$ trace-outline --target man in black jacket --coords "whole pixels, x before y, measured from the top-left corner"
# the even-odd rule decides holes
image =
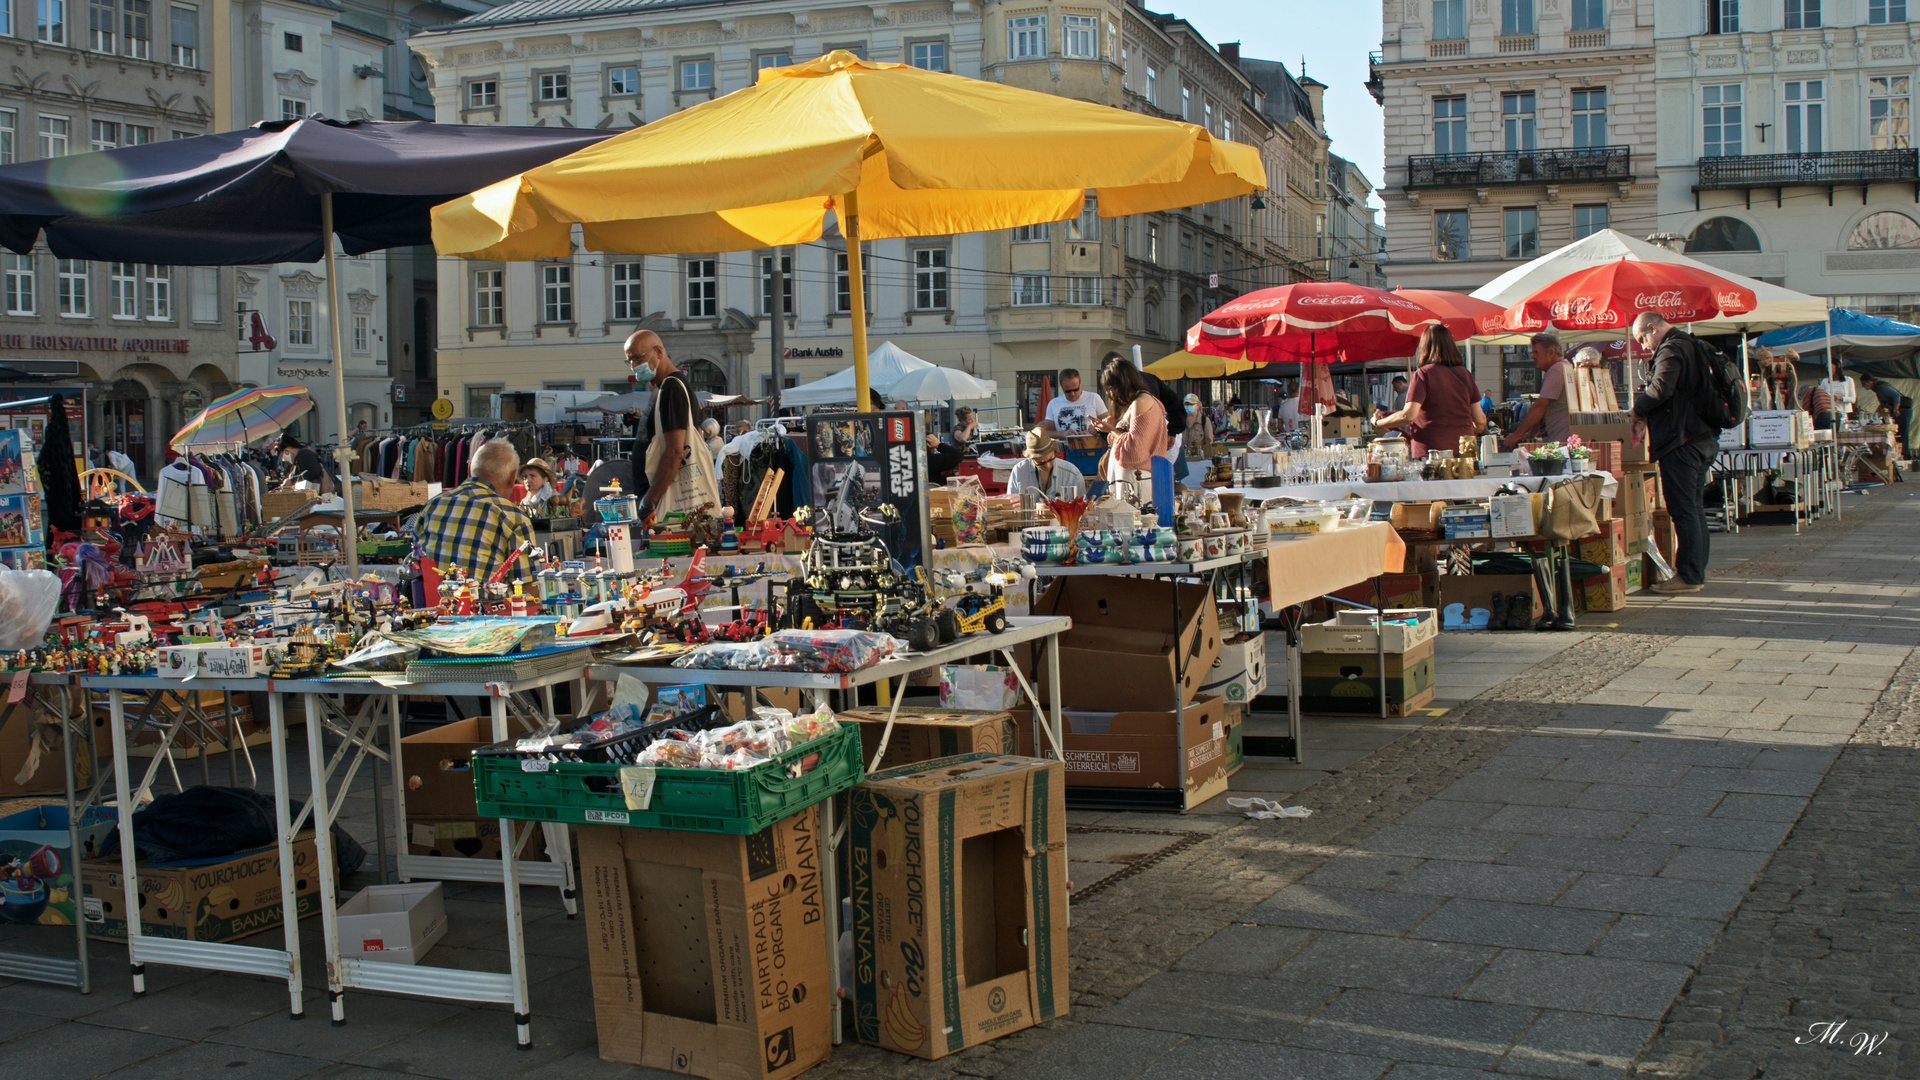
[[[1644,311],[1635,318],[1631,330],[1634,340],[1654,356],[1652,378],[1634,400],[1633,414],[1647,426],[1649,457],[1659,466],[1663,491],[1675,532],[1674,578],[1653,586],[1653,591],[1668,595],[1700,592],[1704,588],[1710,543],[1702,499],[1708,472],[1719,451],[1719,431],[1699,416],[1697,404],[1707,374],[1704,347],[1696,338],[1671,326],[1658,314]]]

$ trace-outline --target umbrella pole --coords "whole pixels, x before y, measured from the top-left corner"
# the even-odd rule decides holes
[[[841,217],[840,226],[848,247],[849,281],[855,380],[855,412],[870,410],[870,393],[863,262],[861,256],[857,193],[850,190],[843,198],[838,208]]]
[[[343,505],[342,543],[345,549],[351,578],[356,580],[360,577],[357,530],[352,483],[355,472],[349,467],[349,429],[345,396],[342,345],[342,321],[339,302],[338,278],[334,247],[333,201],[331,192],[323,192],[321,204],[331,342],[333,387],[336,395],[336,418],[339,425],[339,440],[336,450],[337,467],[340,474]]]

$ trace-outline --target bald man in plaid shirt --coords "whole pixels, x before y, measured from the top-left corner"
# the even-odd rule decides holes
[[[419,545],[444,576],[457,565],[475,579],[486,580],[513,558],[522,573],[530,576],[531,568],[524,556],[515,553],[534,538],[529,515],[508,498],[519,471],[519,455],[509,441],[492,438],[472,453],[469,480],[431,500],[423,510],[417,528]]]

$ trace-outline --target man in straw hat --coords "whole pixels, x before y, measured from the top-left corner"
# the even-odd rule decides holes
[[[1037,497],[1060,498],[1084,493],[1086,489],[1085,479],[1075,465],[1059,458],[1060,445],[1040,426],[1026,433],[1024,456],[1012,469],[1008,487],[1009,493],[1021,495],[1024,507]]]

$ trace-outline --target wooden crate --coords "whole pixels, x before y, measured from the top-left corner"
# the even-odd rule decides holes
[[[356,506],[371,509],[395,511],[422,505],[428,501],[430,484],[423,481],[404,481],[388,479],[363,474],[357,478],[356,497]]]
[[[263,520],[269,522],[276,521],[295,514],[316,498],[312,492],[288,491],[272,491],[264,493],[261,497]]]

